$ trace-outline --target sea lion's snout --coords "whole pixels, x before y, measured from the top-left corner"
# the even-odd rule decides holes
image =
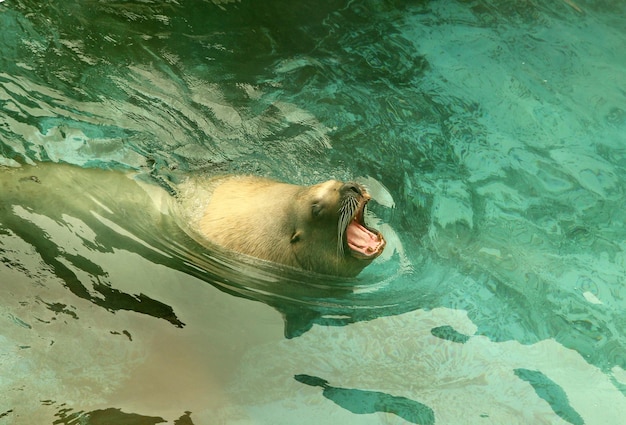
[[[365,187],[358,183],[354,182],[347,182],[342,185],[340,189],[340,193],[343,198],[347,197],[351,197],[362,198],[366,202],[370,200],[371,198]]]
[[[352,193],[361,196],[365,192],[366,194],[365,188],[357,183],[353,182],[350,182],[346,183],[341,187],[340,192],[344,195]]]

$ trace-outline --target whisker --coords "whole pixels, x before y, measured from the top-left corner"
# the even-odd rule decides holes
[[[357,198],[353,196],[350,196],[343,199],[339,212],[340,216],[338,222],[338,256],[344,256],[344,238],[345,232],[357,209],[359,204],[359,202]]]

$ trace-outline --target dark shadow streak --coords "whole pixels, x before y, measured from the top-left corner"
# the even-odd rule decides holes
[[[433,410],[429,407],[416,401],[403,397],[394,396],[381,392],[341,388],[330,386],[327,381],[317,377],[302,374],[293,376],[297,381],[310,386],[318,386],[323,388],[323,396],[332,401],[339,406],[356,414],[370,414],[378,412],[385,412],[394,414],[409,422],[421,425],[431,425],[435,423],[435,418]]]
[[[66,287],[76,296],[89,301],[111,311],[125,310],[137,312],[166,320],[177,327],[182,328],[185,324],[179,320],[171,307],[166,305],[143,294],[131,295],[120,291],[100,282],[100,278],[106,278],[107,274],[98,265],[79,255],[72,255],[62,252],[59,247],[49,240],[41,236],[39,228],[34,232],[34,226],[30,222],[12,214],[6,214],[4,223],[19,237],[34,247],[45,263],[51,267],[55,275],[64,282]],[[90,274],[95,280],[93,288],[104,297],[93,297],[74,272],[63,263],[60,258],[64,259],[78,268]]]

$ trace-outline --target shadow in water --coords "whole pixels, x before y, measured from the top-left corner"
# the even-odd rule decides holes
[[[357,414],[370,414],[378,412],[392,413],[411,423],[423,425],[430,425],[435,423],[435,418],[433,410],[429,407],[416,401],[403,397],[395,396],[381,392],[342,388],[330,386],[327,381],[318,377],[301,374],[294,377],[297,381],[310,386],[317,386],[323,388],[323,395],[341,407]]]
[[[431,334],[436,337],[453,342],[465,344],[470,338],[470,336],[462,334],[457,331],[451,326],[446,325],[437,327],[431,329]]]
[[[131,295],[116,289],[105,283],[107,274],[101,267],[83,256],[64,252],[63,249],[47,238],[42,238],[39,231],[33,232],[33,224],[15,215],[3,215],[2,222],[6,225],[18,236],[23,240],[33,246],[42,259],[53,271],[56,276],[64,282],[66,287],[76,296],[112,311],[125,310],[137,312],[166,320],[177,327],[181,328],[185,325],[179,320],[171,307],[144,294]],[[93,292],[87,288],[75,272],[69,267],[85,272],[92,278]],[[54,305],[49,308],[54,311]]]
[[[584,421],[580,415],[570,404],[566,393],[563,388],[550,379],[540,371],[518,368],[513,371],[519,378],[531,384],[538,396],[546,401],[557,415],[566,421],[574,425],[584,425]]]
[[[94,410],[89,412],[85,412],[81,411],[75,412],[64,404],[59,404],[57,414],[55,416],[59,418],[53,422],[56,425],[71,425],[75,424],[88,425],[110,425],[114,424],[119,425],[154,425],[168,422],[160,417],[142,415],[134,413],[126,413],[117,408],[110,408]],[[174,421],[174,425],[194,425],[191,419],[191,412],[185,412],[182,416]],[[46,400],[41,403],[47,405],[52,405],[56,403],[50,400]]]

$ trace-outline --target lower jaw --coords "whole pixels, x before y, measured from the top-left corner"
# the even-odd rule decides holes
[[[370,255],[362,254],[362,253],[349,250],[350,254],[351,257],[362,261],[371,261],[378,257],[379,253],[374,253]]]

